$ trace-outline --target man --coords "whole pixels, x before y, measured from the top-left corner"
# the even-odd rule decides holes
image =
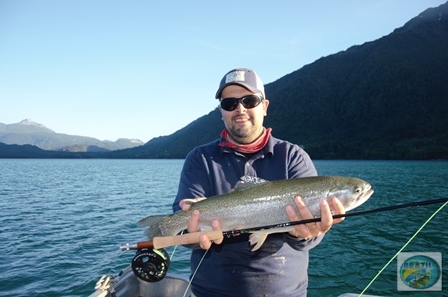
[[[196,202],[207,197],[228,193],[243,175],[255,176],[267,180],[277,180],[313,176],[317,175],[315,167],[307,153],[298,146],[271,136],[271,129],[263,128],[263,120],[267,113],[269,102],[265,96],[263,83],[254,71],[246,68],[230,70],[222,79],[216,94],[225,128],[222,132],[220,139],[193,149],[186,158],[180,179],[178,194],[173,204],[173,211],[187,210],[192,202]],[[324,201],[321,205],[322,222],[305,225],[297,225],[294,230],[288,233],[276,233],[269,235],[259,250],[252,252],[249,247],[247,234],[236,236],[213,242],[205,235],[200,237],[200,246],[193,247],[191,256],[192,282],[192,293],[198,297],[225,296],[306,296],[308,280],[307,272],[308,264],[308,251],[320,243],[324,233],[341,220],[333,220],[328,204]],[[296,204],[303,219],[314,218],[300,198],[296,197]],[[198,230],[199,211],[194,211],[187,226],[188,232],[194,232]],[[288,206],[285,210],[291,221],[299,220],[299,216],[292,207]],[[344,212],[343,206],[335,197],[331,202],[336,214]],[[211,226],[215,230],[220,230],[220,221],[214,221]]]

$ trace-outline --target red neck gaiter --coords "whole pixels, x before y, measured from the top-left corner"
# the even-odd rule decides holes
[[[260,151],[267,143],[269,139],[272,130],[271,128],[265,129],[267,128],[263,128],[263,131],[260,137],[254,142],[250,144],[244,145],[234,143],[231,139],[229,135],[227,130],[225,128],[221,133],[221,137],[225,140],[218,145],[221,147],[225,147],[234,149],[242,153],[254,153]]]

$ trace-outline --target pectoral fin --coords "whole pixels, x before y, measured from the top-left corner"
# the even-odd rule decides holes
[[[252,249],[251,251],[255,251],[259,249],[266,239],[269,234],[270,233],[262,232],[253,232],[249,237],[249,242],[251,246],[255,245]]]
[[[288,227],[276,228],[263,230],[261,231],[256,231],[252,233],[249,237],[249,242],[251,246],[255,245],[252,249],[251,251],[255,251],[259,249],[262,245],[266,239],[269,234],[274,233],[280,233],[292,231],[294,229],[293,225]]]

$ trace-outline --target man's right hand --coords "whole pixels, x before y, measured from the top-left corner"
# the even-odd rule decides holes
[[[199,231],[199,221],[200,213],[198,210],[194,210],[189,220],[187,227],[188,232],[190,233]],[[202,234],[199,238],[199,243],[202,249],[208,250],[212,243],[218,244],[222,244],[223,239],[216,240],[212,241],[210,239],[206,234]],[[207,198],[201,197],[202,198],[183,199],[179,202],[179,206],[185,211],[189,210],[192,204],[201,201]],[[212,220],[212,229],[215,231],[220,231],[221,229],[219,220]]]

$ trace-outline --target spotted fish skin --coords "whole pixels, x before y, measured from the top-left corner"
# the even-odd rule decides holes
[[[149,216],[137,222],[140,227],[148,227],[146,234],[149,239],[159,236],[173,236],[185,229],[193,211],[200,210],[200,220],[199,224],[201,231],[210,231],[212,220],[219,220],[223,231],[232,230],[236,228],[252,228],[260,226],[279,224],[289,221],[285,209],[288,204],[298,211],[293,199],[297,196],[301,196],[305,204],[315,217],[320,217],[320,203],[324,198],[328,201],[333,197],[338,197],[347,212],[354,209],[369,199],[373,192],[371,185],[367,182],[358,178],[335,176],[321,176],[272,181],[267,181],[256,177],[244,176],[228,194],[213,196],[193,204],[188,211],[180,211],[174,214]],[[290,229],[265,230],[261,233],[286,232]],[[330,203],[330,209],[333,211]]]

